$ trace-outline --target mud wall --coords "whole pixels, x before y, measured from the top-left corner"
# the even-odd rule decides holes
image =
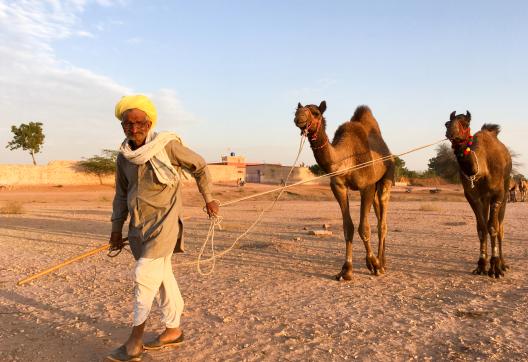
[[[30,165],[8,164],[0,165],[0,185],[85,185],[114,184],[114,175],[104,176],[100,178],[96,175],[84,172],[77,166],[77,161],[53,161],[45,165]]]
[[[53,161],[45,165],[0,164],[0,186],[46,185],[97,185],[101,184],[114,185],[114,174],[100,177],[96,175],[84,172],[80,168],[77,161]],[[240,178],[245,179],[245,168],[229,165],[208,165],[209,169],[214,182],[235,182]],[[192,177],[188,175],[188,179],[192,181]]]

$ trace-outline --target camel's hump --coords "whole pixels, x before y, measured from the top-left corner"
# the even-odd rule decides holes
[[[481,128],[482,131],[488,131],[492,133],[497,137],[500,131],[500,126],[496,124],[484,124]]]
[[[365,119],[369,119],[373,118],[373,116],[371,110],[368,106],[364,105],[359,105],[356,109],[350,121],[352,122],[355,121],[360,122]]]

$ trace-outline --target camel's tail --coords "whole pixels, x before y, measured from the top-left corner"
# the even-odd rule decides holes
[[[481,128],[482,131],[488,131],[492,133],[497,137],[500,131],[500,126],[496,124],[484,124]]]

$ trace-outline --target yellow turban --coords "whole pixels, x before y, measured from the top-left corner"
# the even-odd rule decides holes
[[[138,109],[146,113],[147,117],[152,123],[152,129],[155,125],[157,120],[157,113],[156,109],[154,105],[149,98],[143,95],[133,95],[129,96],[123,96],[120,101],[116,104],[115,111],[115,115],[121,122],[123,113],[128,110],[133,109]]]

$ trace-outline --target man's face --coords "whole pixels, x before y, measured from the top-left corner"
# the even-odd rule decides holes
[[[123,128],[124,132],[128,139],[132,141],[136,147],[142,146],[145,142],[146,137],[151,127],[151,122],[147,120],[147,116],[146,113],[138,109],[132,109],[125,112],[121,123]]]

